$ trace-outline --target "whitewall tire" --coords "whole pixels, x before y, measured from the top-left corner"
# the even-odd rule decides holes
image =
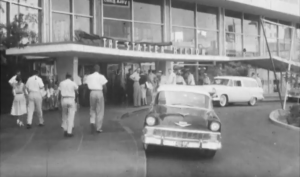
[[[228,97],[225,95],[221,95],[220,98],[219,102],[219,106],[223,107],[227,106],[228,102]]]

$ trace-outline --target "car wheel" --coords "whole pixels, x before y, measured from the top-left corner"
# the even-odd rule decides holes
[[[228,99],[226,95],[221,95],[220,98],[219,102],[219,106],[224,107],[228,104]]]
[[[248,105],[253,106],[256,104],[257,100],[254,96],[252,99],[251,97],[251,99],[248,103]]]
[[[203,152],[203,156],[208,159],[210,159],[214,158],[215,155],[217,151],[215,150],[204,150]]]

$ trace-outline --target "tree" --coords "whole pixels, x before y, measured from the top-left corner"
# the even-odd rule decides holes
[[[225,75],[240,76],[248,76],[248,72],[249,68],[248,65],[240,62],[230,62],[226,64],[224,68]]]

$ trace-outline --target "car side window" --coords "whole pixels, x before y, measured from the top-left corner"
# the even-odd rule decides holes
[[[234,82],[234,86],[237,87],[242,87],[241,81],[235,80]]]
[[[229,79],[228,86],[232,87],[233,86],[233,82],[234,81],[230,80]]]

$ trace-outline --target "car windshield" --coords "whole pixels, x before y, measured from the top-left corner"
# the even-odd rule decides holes
[[[228,85],[228,84],[230,80],[228,79],[224,79],[216,78],[215,80],[214,78],[213,84],[218,85]]]
[[[199,108],[209,108],[210,99],[209,96],[202,94],[190,92],[186,92],[170,91],[160,91],[157,98],[157,104],[162,105],[181,106],[185,106]]]

